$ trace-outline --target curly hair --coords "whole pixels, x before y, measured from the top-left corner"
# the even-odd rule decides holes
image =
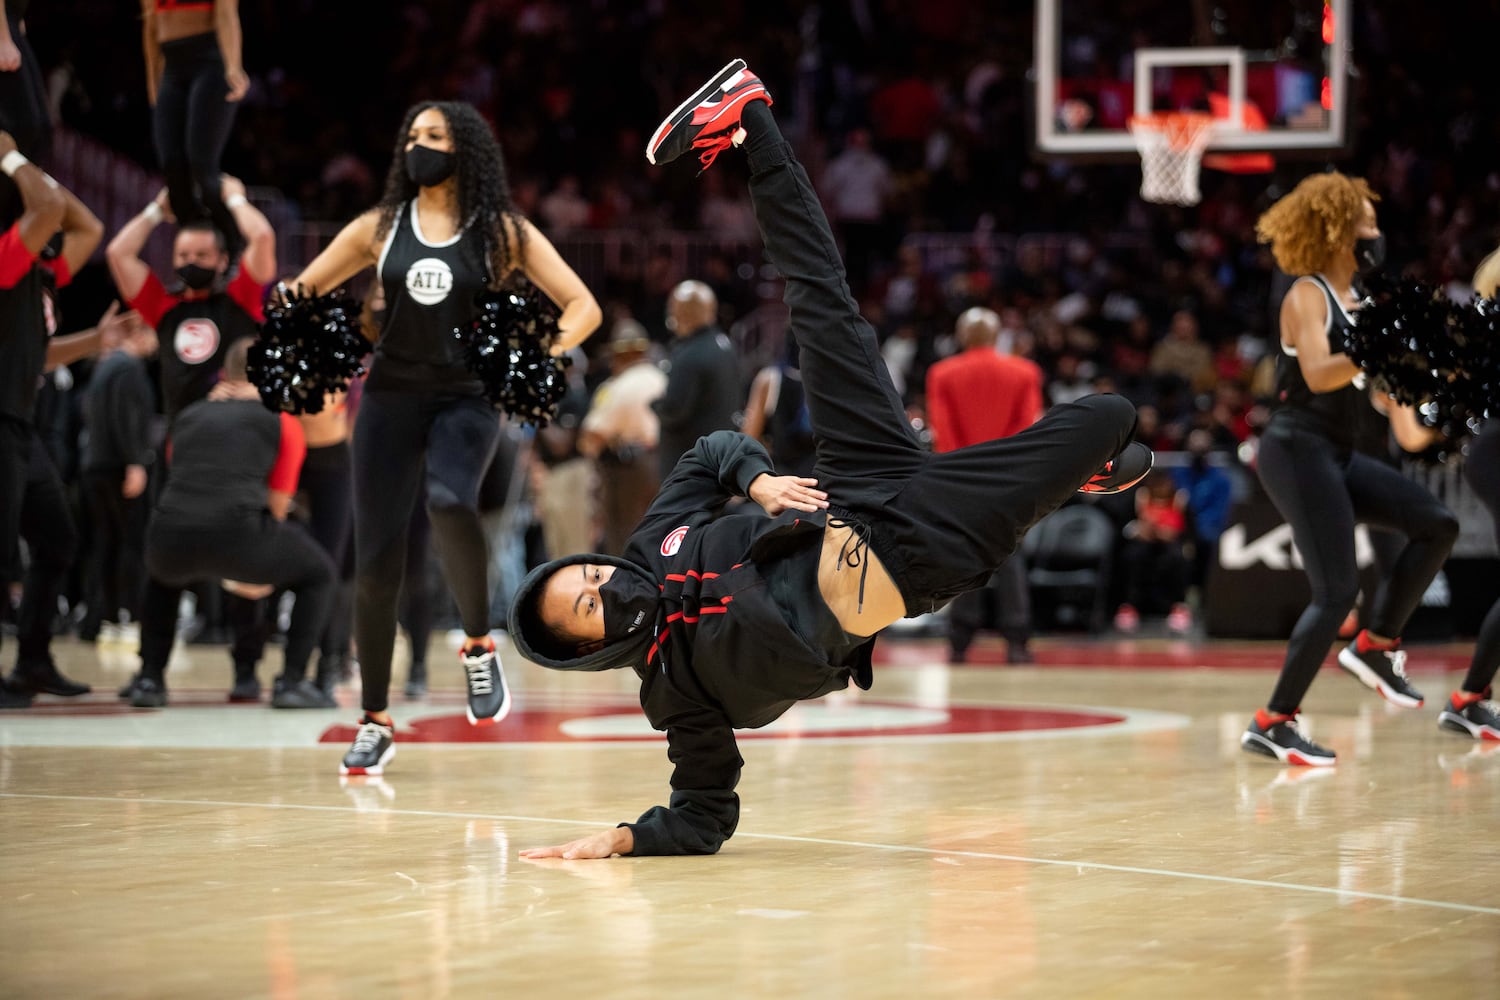
[[[1316,273],[1326,268],[1336,254],[1352,245],[1365,198],[1373,202],[1380,200],[1363,178],[1349,177],[1337,171],[1308,176],[1258,218],[1256,232],[1260,243],[1269,243],[1278,266],[1289,275],[1299,276]]]
[[[456,172],[458,213],[461,227],[476,226],[482,238],[484,268],[489,286],[496,289],[521,260],[526,236],[522,216],[515,208],[499,143],[488,123],[472,105],[463,102],[425,101],[410,106],[396,135],[395,148],[382,195],[378,205],[377,239],[383,241],[388,235],[402,206],[417,195],[419,188],[406,174],[405,155],[408,135],[417,115],[431,107],[443,114],[451,134],[457,162]]]

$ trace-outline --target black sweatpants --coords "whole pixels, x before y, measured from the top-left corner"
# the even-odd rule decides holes
[[[78,549],[78,535],[64,487],[39,435],[31,425],[0,416],[0,587],[22,578],[20,539],[25,538],[30,561],[25,566],[22,601],[18,613],[18,662],[34,662],[48,658],[58,594]]]
[[[1500,422],[1492,419],[1484,427],[1479,435],[1471,442],[1466,459],[1465,474],[1478,499],[1485,504],[1495,522],[1496,537],[1500,540]],[[1500,665],[1500,599],[1490,608],[1481,624],[1469,670],[1462,686],[1464,691],[1480,693],[1490,686]]]
[[[82,475],[83,496],[93,534],[91,550],[93,566],[87,621],[96,630],[101,621],[117,621],[121,610],[127,611],[131,620],[139,620],[143,578],[141,572],[148,513],[147,494],[129,498],[123,497],[124,467],[86,468]]]
[[[363,708],[369,713],[387,709],[393,650],[411,514],[424,483],[433,538],[466,634],[483,635],[489,630],[488,551],[478,512],[479,487],[500,439],[499,413],[484,398],[431,392],[367,389],[359,409],[354,440],[356,582],[354,627],[361,673]]]
[[[179,225],[209,218],[233,249],[242,242],[237,224],[221,197],[221,161],[239,104],[226,100],[228,85],[216,36],[211,31],[161,44],[164,65],[152,118],[153,137],[168,191],[172,211]]]
[[[334,589],[335,567],[325,552],[300,525],[276,520],[267,513],[221,524],[184,523],[157,512],[147,532],[146,565],[149,575],[142,611],[141,640],[142,674],[159,678],[167,665],[175,632],[178,600],[185,585],[196,581],[228,579],[246,583],[275,585],[296,595],[285,645],[283,677],[294,683],[305,678],[308,660],[324,627]],[[235,621],[237,668],[246,652],[237,646],[250,634],[245,618],[256,603],[233,597],[228,604]]]
[[[814,475],[829,496],[829,514],[867,525],[871,546],[901,591],[909,617],[935,610],[959,594],[984,585],[1031,525],[1066,501],[1130,441],[1135,422],[1135,406],[1118,395],[1100,395],[1052,408],[1038,423],[1016,435],[941,454],[930,453],[917,440],[879,350],[877,338],[850,293],[836,245],[816,192],[762,101],[747,106],[741,122],[749,133],[750,194],[768,257],[786,278],[784,297],[790,311],[790,329],[800,348],[801,372],[818,453]]]
[[[1264,489],[1291,528],[1311,587],[1311,602],[1294,626],[1278,682],[1266,707],[1282,715],[1297,712],[1358,593],[1359,580],[1355,554],[1355,528],[1357,521],[1400,532],[1407,540],[1389,575],[1383,579],[1371,605],[1366,628],[1379,635],[1398,638],[1451,549],[1459,530],[1457,518],[1424,488],[1381,461],[1337,445],[1324,436],[1279,415],[1273,417],[1262,437],[1257,466]]]

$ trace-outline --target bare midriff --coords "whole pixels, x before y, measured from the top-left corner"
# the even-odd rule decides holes
[[[158,43],[165,43],[188,37],[215,32],[214,13],[211,5],[207,7],[173,10],[155,10],[156,39]]]
[[[845,631],[855,636],[870,636],[905,616],[905,602],[898,588],[878,557],[865,545],[860,548],[860,565],[850,565],[840,554],[854,547],[853,529],[845,525],[829,524],[825,529],[819,562],[818,581],[821,595]],[[863,599],[859,596],[863,577]]]

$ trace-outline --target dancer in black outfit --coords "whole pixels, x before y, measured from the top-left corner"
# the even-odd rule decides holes
[[[225,196],[221,196],[220,165],[239,103],[250,85],[242,64],[242,39],[237,0],[142,0],[144,47],[149,100],[152,106],[153,138],[170,195],[171,209],[180,225],[209,220],[228,244],[233,257],[244,244]]]
[[[364,714],[359,732],[340,769],[343,774],[379,774],[394,752],[394,727],[387,710],[393,646],[411,510],[425,482],[432,531],[467,637],[459,656],[467,678],[469,719],[476,726],[500,720],[511,708],[489,630],[488,555],[477,508],[480,483],[498,444],[500,415],[484,396],[482,384],[465,367],[453,331],[474,319],[476,295],[520,271],[561,308],[554,357],[581,343],[600,324],[600,309],[584,284],[541,233],[512,206],[500,149],[489,126],[471,105],[430,101],[413,106],[404,118],[381,204],[347,226],[293,283],[309,291],[328,292],[374,264],[387,306],[354,430],[356,594],[354,630],[361,673]]]
[[[1482,621],[1469,667],[1461,686],[1448,696],[1439,715],[1439,727],[1477,740],[1500,741],[1500,705],[1491,700],[1493,680],[1500,665],[1500,600],[1495,600]],[[1487,421],[1465,450],[1464,473],[1476,496],[1492,514],[1496,538],[1500,538],[1500,420],[1491,418]],[[1420,451],[1436,443],[1440,437],[1436,431],[1421,425],[1406,410],[1392,419],[1398,442],[1408,451]],[[1475,292],[1483,298],[1494,298],[1500,289],[1500,250],[1495,250],[1480,263],[1473,280]]]
[[[1257,469],[1268,495],[1291,527],[1311,586],[1312,600],[1292,631],[1280,677],[1266,707],[1258,711],[1241,739],[1244,749],[1293,765],[1324,766],[1335,764],[1336,754],[1304,737],[1296,722],[1302,701],[1358,594],[1354,533],[1357,520],[1404,534],[1407,542],[1373,601],[1368,624],[1338,656],[1340,666],[1395,705],[1421,707],[1423,698],[1406,677],[1400,636],[1459,532],[1456,518],[1424,488],[1402,476],[1395,468],[1358,451],[1356,436],[1372,404],[1360,370],[1342,351],[1357,300],[1351,286],[1359,266],[1377,267],[1384,252],[1370,189],[1363,180],[1331,172],[1307,178],[1260,217],[1256,231],[1286,273],[1299,276],[1286,295],[1281,309],[1277,385],[1278,405],[1262,437]]]
[[[1150,468],[1150,450],[1131,441],[1136,411],[1125,398],[1106,394],[1059,407],[1018,435],[939,455],[927,451],[913,434],[870,327],[859,314],[818,197],[771,116],[767,91],[736,59],[664,121],[647,147],[651,162],[667,162],[694,148],[705,165],[741,140],[749,158],[751,198],[768,255],[786,277],[785,293],[818,447],[817,479],[776,475],[763,446],[743,434],[719,430],[699,440],[671,474],[620,559],[597,555],[572,556],[539,567],[523,582],[511,609],[511,638],[532,661],[557,669],[633,668],[642,679],[641,704],[652,725],[666,732],[674,771],[670,806],[652,808],[638,820],[562,846],[523,851],[522,857],[598,858],[618,854],[702,854],[716,852],[737,826],[740,760],[732,729],[767,725],[795,703],[855,684],[869,688],[874,634],[901,617],[921,615],[986,582],[1028,528],[1082,487],[1110,493],[1139,481]],[[750,497],[773,517],[717,516],[734,495]]]
[[[62,581],[76,554],[78,536],[61,481],[33,422],[38,386],[43,370],[95,353],[106,338],[117,338],[123,322],[112,306],[94,330],[61,337],[52,336],[56,325],[55,294],[88,259],[102,238],[103,224],[75,197],[22,155],[9,133],[0,133],[0,186],[14,186],[23,207],[22,215],[0,235],[0,588],[21,579],[20,538],[26,538],[30,554],[18,618],[18,654],[15,668],[0,688],[0,708],[27,707],[36,692],[73,696],[87,693],[91,688],[62,676],[51,656],[52,625]]]

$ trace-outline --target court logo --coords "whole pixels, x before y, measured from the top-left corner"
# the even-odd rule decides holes
[[[406,277],[406,288],[411,297],[421,305],[435,305],[445,300],[452,289],[453,283],[453,275],[448,263],[436,258],[423,258],[413,263],[408,270]]]
[[[660,548],[661,555],[669,557],[676,554],[680,547],[689,529],[685,524],[676,528],[664,538]]]
[[[200,364],[209,360],[216,354],[220,341],[220,333],[215,323],[208,319],[201,318],[185,319],[177,328],[173,337],[173,348],[179,359],[188,364]]]

